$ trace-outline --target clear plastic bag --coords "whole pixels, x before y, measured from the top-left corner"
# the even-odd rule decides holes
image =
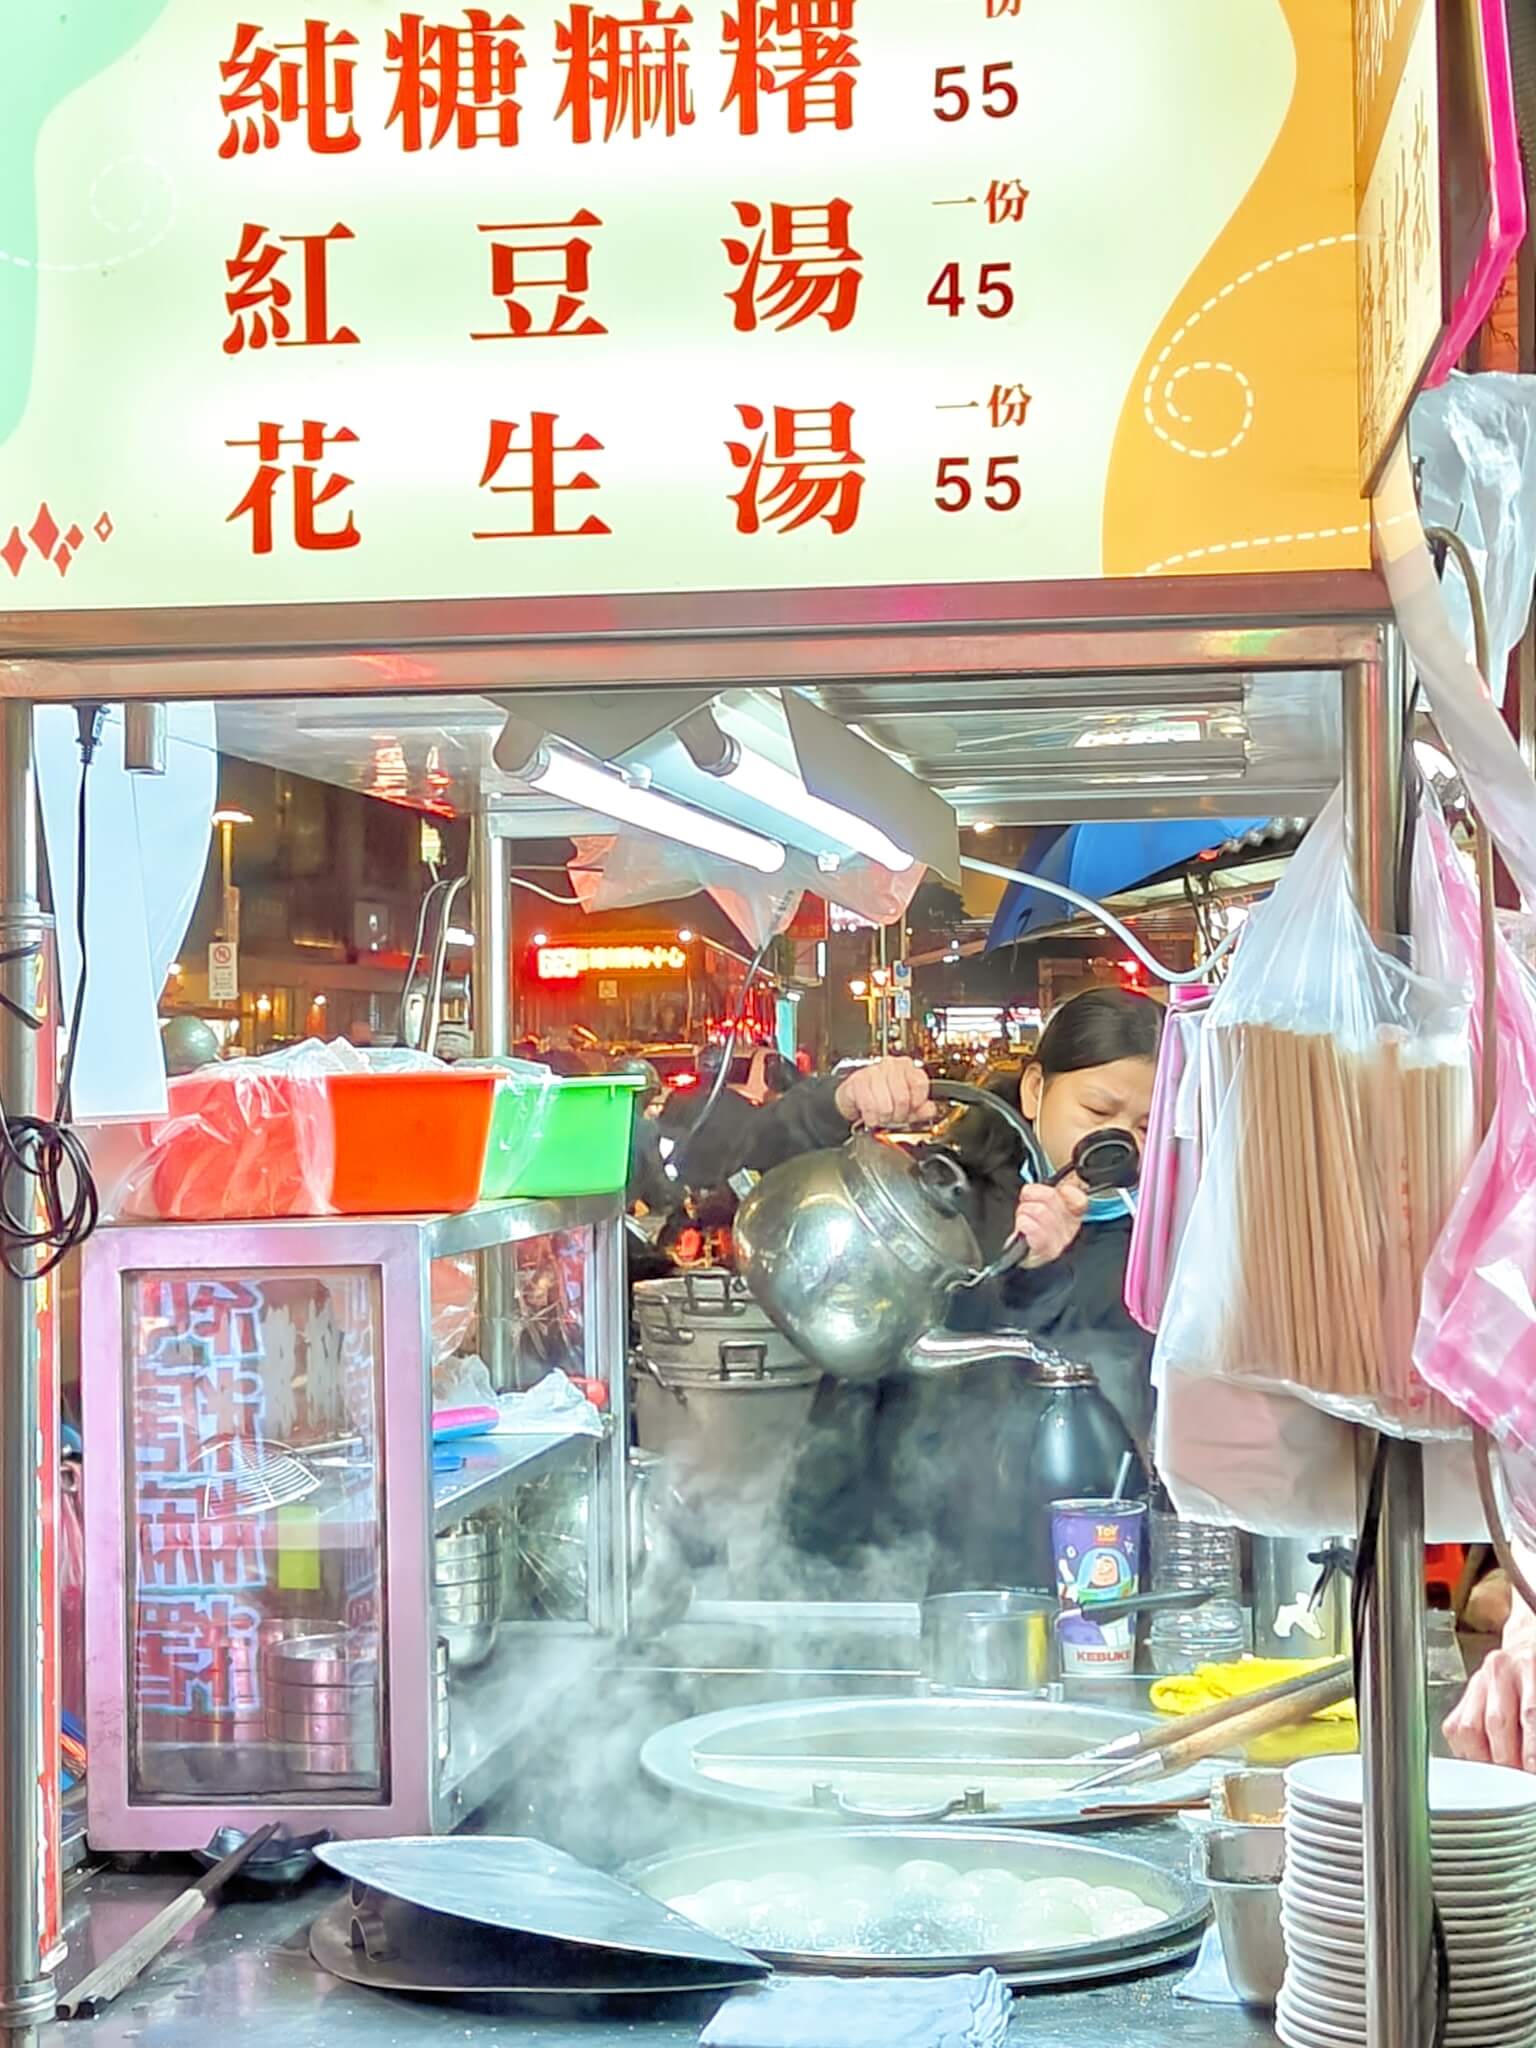
[[[519,1193],[524,1176],[541,1146],[558,1089],[558,1079],[547,1065],[506,1057],[457,1061],[455,1072],[494,1071],[498,1082],[490,1130],[483,1185],[487,1198],[505,1198]]]
[[[1472,1093],[1465,989],[1413,973],[1375,947],[1352,900],[1344,851],[1341,798],[1335,797],[1314,826],[1272,897],[1255,913],[1231,972],[1209,1011],[1202,1039],[1208,1156],[1170,1290],[1154,1362],[1159,1385],[1173,1372],[1285,1390],[1328,1413],[1400,1434],[1433,1439],[1460,1432],[1463,1418],[1413,1371],[1412,1338],[1421,1277],[1471,1153]]]
[[[330,1213],[335,1152],[334,1126],[327,1084],[331,1075],[367,1072],[365,1057],[345,1041],[309,1041],[267,1056],[217,1063],[169,1082],[170,1115],[164,1121],[138,1127],[137,1144],[126,1161],[119,1155],[112,1178],[100,1186],[104,1214],[117,1220],[198,1220],[316,1216]]]

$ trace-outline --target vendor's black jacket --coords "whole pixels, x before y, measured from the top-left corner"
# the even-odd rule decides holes
[[[986,1456],[1018,1368],[971,1368],[958,1378],[922,1381],[895,1376],[874,1387],[825,1382],[787,1501],[790,1536],[808,1548],[836,1551],[839,1534],[854,1543],[890,1538],[888,1515],[897,1502],[912,1524],[950,1520]],[[1015,1268],[990,1290],[963,1290],[953,1297],[949,1326],[961,1329],[1017,1328],[1092,1368],[1133,1439],[1145,1443],[1151,1425],[1150,1339],[1130,1317],[1122,1300],[1131,1226],[1129,1217],[1084,1226],[1062,1259],[1031,1269]],[[1024,1149],[1002,1119],[977,1108],[965,1114],[946,1141],[965,1165],[972,1187],[971,1219],[986,1258],[994,1257],[1011,1231]],[[835,1105],[836,1079],[801,1086],[757,1115],[745,1164],[761,1173],[803,1152],[840,1145],[850,1132]],[[1019,1077],[1003,1075],[990,1085],[1018,1108]],[[959,1559],[937,1569],[935,1584],[965,1576]]]

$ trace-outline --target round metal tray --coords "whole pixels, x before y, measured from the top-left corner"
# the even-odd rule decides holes
[[[1025,1952],[939,1953],[885,1957],[855,1952],[751,1950],[777,1969],[847,1976],[940,1975],[991,1967],[1012,1986],[1068,1985],[1143,1973],[1198,1948],[1209,1914],[1208,1896],[1191,1879],[1145,1859],[1067,1836],[975,1827],[960,1836],[950,1827],[875,1827],[817,1830],[797,1837],[773,1834],[652,1858],[624,1870],[624,1880],[663,1902],[687,1897],[722,1879],[756,1877],[767,1869],[801,1871],[823,1881],[841,1856],[853,1867],[894,1869],[910,1859],[963,1860],[968,1868],[998,1868],[1020,1879],[1065,1878],[1128,1890],[1165,1913],[1165,1920],[1137,1934]]]
[[[759,1820],[777,1818],[803,1826],[813,1815],[847,1823],[978,1826],[1004,1821],[1038,1827],[1082,1825],[1084,1806],[1112,1804],[1119,1809],[1203,1796],[1222,1765],[1210,1762],[1173,1776],[1080,1797],[1071,1791],[1032,1792],[1032,1783],[1051,1780],[1077,1753],[1153,1725],[1153,1717],[1040,1700],[976,1695],[964,1697],[838,1699],[774,1703],[719,1712],[672,1724],[647,1739],[640,1756],[646,1774],[670,1790]],[[1085,1778],[1099,1767],[1083,1765]]]

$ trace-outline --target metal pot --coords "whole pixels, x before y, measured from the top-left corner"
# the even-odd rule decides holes
[[[1057,1603],[1049,1597],[1011,1590],[957,1591],[927,1598],[921,1604],[921,1671],[928,1686],[948,1692],[1043,1692],[1054,1678],[1054,1640]]]
[[[767,1512],[779,1493],[789,1461],[809,1414],[821,1372],[779,1331],[736,1274],[705,1270],[636,1284],[632,1294],[638,1333],[634,1401],[638,1441],[647,1450],[667,1456],[677,1488],[724,1533],[732,1569],[749,1571],[764,1537]]]
[[[721,1880],[753,1880],[772,1870],[803,1876],[808,1889],[831,1880],[857,1884],[876,1897],[900,1867],[916,1859],[962,1871],[1002,1870],[1021,1880],[1070,1880],[1130,1892],[1163,1917],[1139,1932],[1017,1952],[956,1951],[951,1947],[923,1948],[920,1941],[901,1955],[844,1947],[781,1949],[750,1945],[777,1969],[854,1976],[935,1975],[991,1967],[1016,1987],[1083,1983],[1150,1970],[1197,1947],[1209,1914],[1203,1894],[1187,1877],[1138,1857],[1070,1839],[1005,1829],[891,1828],[827,1828],[788,1836],[760,1837],[663,1855],[625,1870],[625,1879],[663,1902],[689,1901]]]
[[[987,1267],[963,1207],[967,1176],[951,1154],[935,1149],[917,1154],[885,1137],[860,1130],[839,1150],[810,1153],[788,1161],[764,1176],[743,1200],[734,1223],[734,1248],[751,1292],[777,1327],[826,1373],[855,1381],[881,1377],[903,1361],[916,1370],[950,1369],[972,1358],[940,1341],[914,1348],[943,1322],[951,1294],[988,1283],[1020,1261],[1026,1247],[1014,1236]],[[985,1108],[1005,1121],[1032,1153],[1034,1138],[1021,1116],[999,1097],[965,1084],[937,1082],[933,1096]]]

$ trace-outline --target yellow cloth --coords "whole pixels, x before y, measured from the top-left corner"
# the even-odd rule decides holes
[[[1171,1715],[1191,1714],[1324,1667],[1331,1659],[1289,1661],[1247,1657],[1235,1663],[1201,1665],[1194,1672],[1156,1679],[1150,1690],[1151,1703],[1159,1712]],[[1256,1738],[1244,1751],[1249,1760],[1258,1764],[1287,1762],[1306,1755],[1354,1750],[1358,1740],[1355,1703],[1351,1698],[1326,1709],[1305,1724]]]

